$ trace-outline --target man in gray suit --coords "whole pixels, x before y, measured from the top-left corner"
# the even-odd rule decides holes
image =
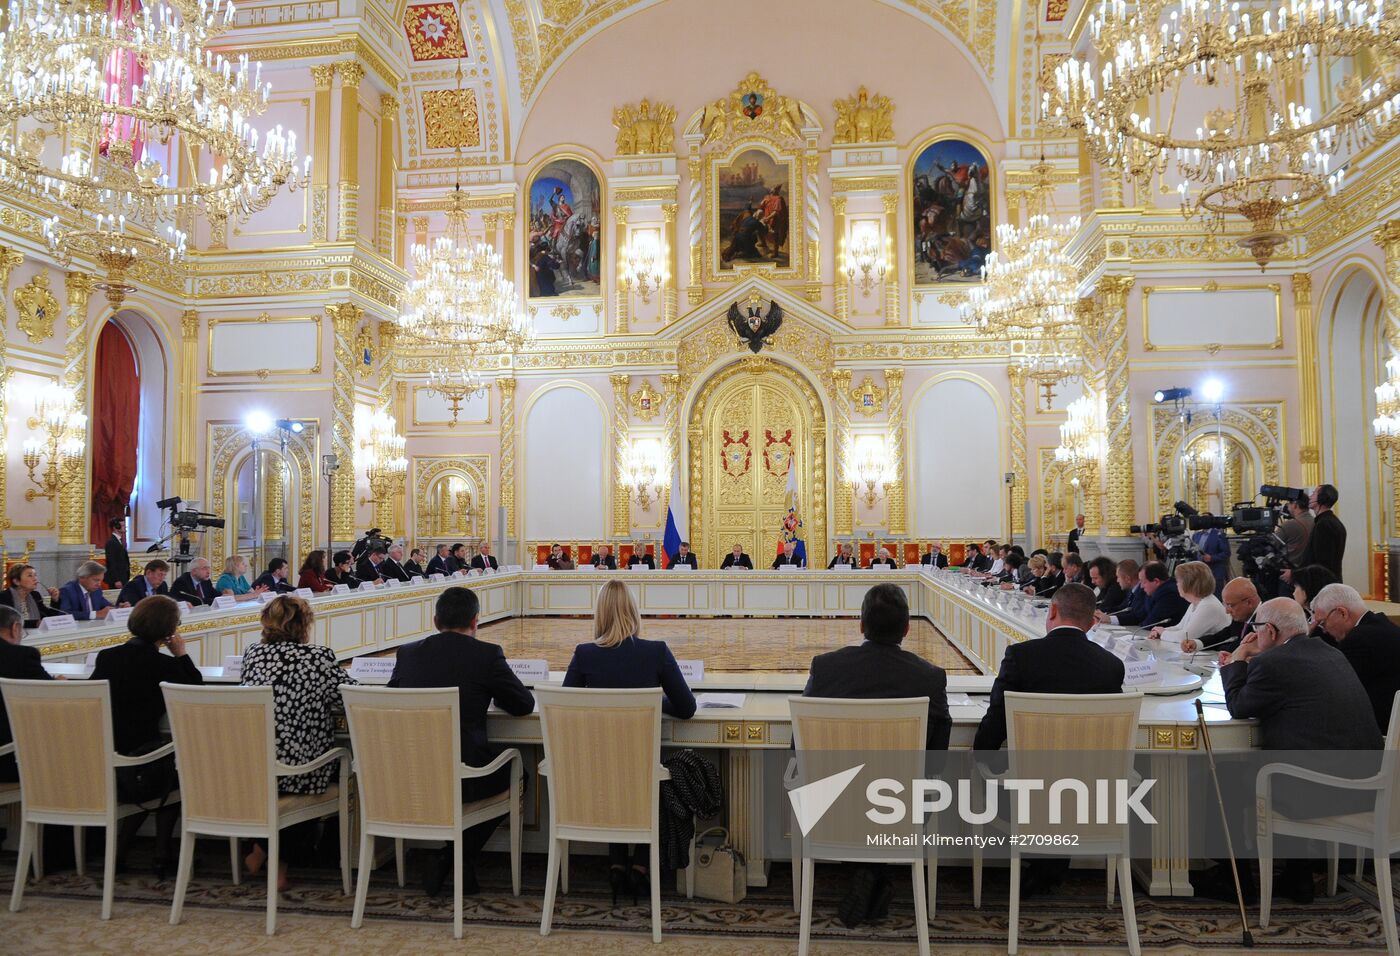
[[[1220,654],[1220,674],[1230,715],[1237,719],[1258,719],[1260,747],[1265,750],[1338,752],[1380,750],[1384,744],[1367,692],[1343,653],[1322,640],[1308,635],[1308,621],[1301,607],[1290,598],[1276,598],[1262,604],[1256,613],[1254,628],[1233,652]],[[1286,860],[1280,890],[1302,905],[1311,902],[1314,889],[1310,860]],[[1332,812],[1348,812],[1333,804]]]

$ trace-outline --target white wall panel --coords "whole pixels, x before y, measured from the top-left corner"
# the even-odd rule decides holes
[[[604,534],[604,517],[608,499],[605,483],[605,466],[609,456],[603,412],[592,396],[579,389],[565,386],[546,391],[531,407],[524,424],[525,450],[525,532],[527,539],[601,539]]]
[[[447,425],[453,421],[450,403],[439,395],[430,391],[425,384],[414,385],[412,392],[412,425]],[[491,390],[474,393],[462,402],[457,420],[458,425],[490,422]]]
[[[1149,349],[1181,349],[1198,350],[1207,346],[1268,348],[1281,347],[1281,289],[1277,283],[1225,288],[1210,291],[1200,288],[1150,287],[1144,289],[1145,339]]]
[[[996,401],[981,385],[965,379],[946,379],[925,389],[913,405],[910,440],[913,469],[914,533],[919,538],[970,538],[989,535],[1004,536],[1005,514],[1004,486],[1002,482],[1004,431]]]
[[[264,369],[270,372],[293,372],[308,373],[319,364],[320,323],[314,319],[273,319],[266,321],[221,320],[211,328],[210,374],[252,374]]]

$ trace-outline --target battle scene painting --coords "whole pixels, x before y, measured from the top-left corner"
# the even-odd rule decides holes
[[[716,167],[718,198],[719,269],[723,271],[746,265],[767,265],[789,268],[792,219],[790,190],[791,178],[791,162],[776,160],[763,149],[744,149],[729,164]]]
[[[595,297],[601,295],[602,254],[601,243],[602,190],[599,178],[589,166],[575,159],[561,158],[548,163],[537,172],[528,187],[529,217],[527,259],[529,266],[529,297]]]
[[[914,276],[916,285],[979,281],[983,264],[992,247],[991,188],[988,160],[978,148],[963,140],[945,139],[928,145],[916,158],[912,170]]]

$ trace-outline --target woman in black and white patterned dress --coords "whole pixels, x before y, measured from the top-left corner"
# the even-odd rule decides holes
[[[309,644],[314,614],[306,600],[283,594],[265,606],[261,615],[262,641],[245,649],[240,682],[243,686],[272,686],[274,697],[277,760],[287,765],[299,765],[313,760],[334,746],[334,709],[339,703],[339,685],[357,683],[339,664],[331,647]],[[283,829],[281,836],[279,889],[285,889],[287,864],[306,865],[314,854],[321,821],[310,821]],[[278,778],[280,794],[324,794],[338,773],[338,765],[332,762],[309,773]],[[266,858],[266,846],[255,840],[254,850],[244,859],[251,874],[258,874]]]

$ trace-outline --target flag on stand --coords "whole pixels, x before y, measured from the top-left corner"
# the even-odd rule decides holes
[[[802,531],[803,524],[799,514],[800,503],[796,472],[790,456],[785,497],[787,510],[782,525],[782,530],[777,543],[777,553],[782,554],[786,542],[795,541],[794,558],[805,568],[807,556]]]
[[[678,463],[673,469],[673,474],[667,509],[662,545],[661,568],[668,567],[672,558],[678,554],[680,543],[686,539],[685,520],[684,512],[682,506]]]

